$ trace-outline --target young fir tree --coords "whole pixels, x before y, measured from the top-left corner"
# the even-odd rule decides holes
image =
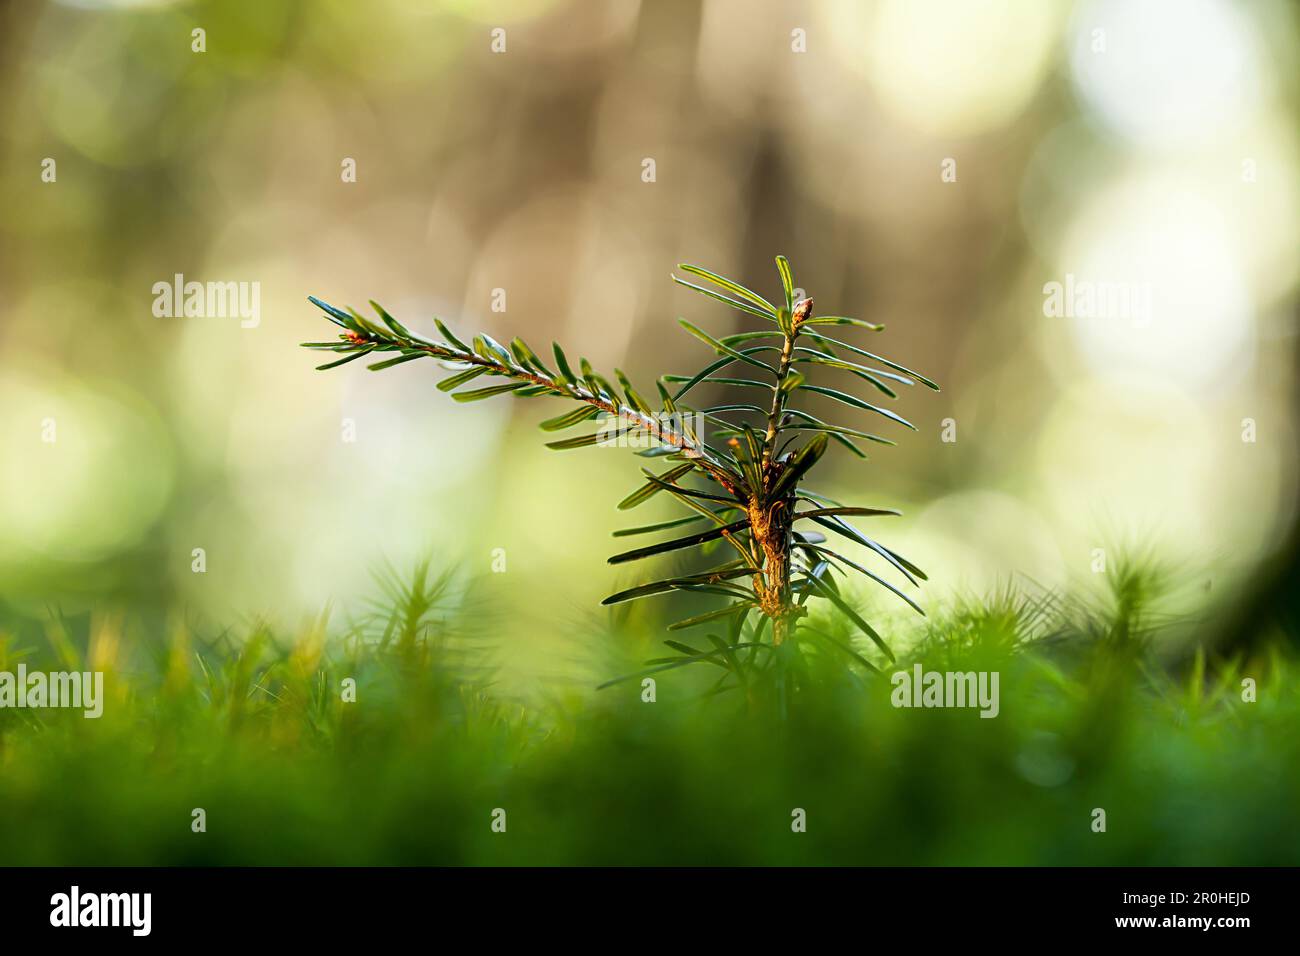
[[[784,295],[779,306],[741,284],[689,264],[678,268],[709,286],[672,276],[676,282],[763,321],[758,329],[716,338],[682,318],[679,324],[718,357],[693,375],[664,375],[657,381],[658,406],[638,392],[621,370],[614,370],[618,388],[582,358],[575,369],[558,343],[553,345],[554,369],[519,337],[507,347],[481,333],[468,344],[435,319],[441,340],[415,334],[372,300],[379,322],[309,297],[341,331],[336,341],[303,343],[305,347],[343,354],[318,368],[331,368],[373,355],[391,354],[368,367],[376,371],[431,357],[452,374],[437,384],[457,401],[470,402],[502,395],[557,398],[575,406],[540,423],[543,430],[555,433],[595,421],[596,430],[547,443],[549,448],[565,450],[598,445],[634,445],[643,458],[665,460],[664,471],[643,468],[643,483],[618,504],[631,510],[662,493],[674,498],[689,512],[681,518],[614,532],[618,538],[702,525],[701,530],[616,554],[608,562],[618,565],[684,549],[700,548],[706,553],[724,542],[736,557],[715,566],[651,582],[609,596],[606,605],[679,590],[719,595],[726,605],[672,625],[672,631],[717,621],[729,636],[707,635],[712,648],[701,649],[678,641],[665,642],[682,656],[653,662],[659,669],[706,661],[718,664],[744,684],[747,669],[762,668],[805,636],[846,653],[873,671],[877,668],[847,645],[803,621],[810,598],[829,600],[892,661],[886,641],[842,597],[835,575],[858,571],[921,611],[901,590],[874,572],[828,547],[826,532],[868,548],[914,585],[925,573],[902,556],[864,534],[846,519],[899,514],[891,510],[844,505],[805,488],[804,481],[832,442],[865,459],[858,441],[893,444],[889,439],[815,416],[798,405],[810,394],[915,429],[902,417],[849,391],[813,383],[814,373],[838,371],[891,399],[897,397],[892,385],[921,383],[937,391],[934,382],[874,353],[826,333],[833,326],[878,331],[884,327],[846,316],[814,315],[812,298],[795,301],[792,272],[784,256],[776,259]],[[698,408],[687,401],[699,386],[721,387],[735,398]],[[494,385],[466,387],[482,377],[502,380]]]

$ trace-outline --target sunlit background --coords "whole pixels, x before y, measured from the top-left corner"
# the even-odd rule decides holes
[[[18,617],[107,606],[143,613],[178,603],[211,621],[356,609],[383,559],[404,567],[423,554],[481,586],[524,625],[509,634],[505,680],[526,690],[558,672],[601,597],[630,578],[603,563],[639,462],[616,450],[546,451],[536,404],[506,399],[460,407],[435,390],[432,365],[313,372],[318,356],[296,347],[331,331],[305,296],[361,307],[372,297],[416,330],[440,316],[456,330],[563,343],[605,370],[617,365],[648,390],[658,373],[695,371],[708,355],[674,323],[682,315],[718,335],[746,327],[745,318],[669,282],[676,262],[696,262],[775,295],[779,252],[821,310],[885,323],[870,345],[941,382],[944,391],[905,390],[896,409],[919,427],[862,463],[844,456],[818,490],[906,513],[881,536],[932,574],[923,603],[1023,576],[1049,588],[1088,578],[1100,549],[1145,546],[1204,582],[1193,599],[1211,606],[1281,542],[1295,521],[1294,319],[1300,256],[1299,34],[1294,4],[1219,0],[688,2],[501,0],[167,3],[89,1],[11,6],[0,17],[0,235],[4,299],[0,335],[0,600]],[[155,317],[153,285],[180,274],[188,281],[260,282],[260,317]],[[1124,289],[1131,308],[1050,307],[1049,284]]]

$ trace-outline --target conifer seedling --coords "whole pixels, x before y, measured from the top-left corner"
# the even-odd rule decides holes
[[[892,662],[893,655],[883,638],[846,600],[835,576],[856,572],[887,588],[920,614],[922,609],[900,589],[869,568],[829,548],[827,533],[865,547],[915,587],[925,573],[847,520],[899,514],[894,510],[846,505],[806,488],[805,480],[832,443],[863,459],[862,442],[895,444],[860,427],[819,418],[802,407],[810,396],[820,396],[856,416],[871,416],[916,430],[898,414],[860,396],[858,391],[896,399],[895,386],[919,383],[937,391],[936,383],[869,350],[829,334],[829,330],[880,332],[883,326],[844,316],[815,314],[811,297],[796,301],[791,267],[783,256],[776,259],[783,295],[779,305],[734,281],[690,264],[678,268],[697,282],[673,275],[674,281],[760,321],[756,330],[715,337],[683,318],[679,325],[708,348],[715,358],[692,375],[663,375],[656,384],[658,402],[651,402],[616,368],[613,383],[581,357],[575,367],[558,344],[552,345],[553,368],[519,337],[507,347],[482,332],[466,343],[435,318],[440,340],[414,333],[372,300],[378,322],[309,297],[341,331],[336,341],[302,343],[305,347],[342,354],[319,368],[328,369],[368,357],[383,357],[368,368],[379,370],[431,358],[451,373],[436,386],[460,403],[507,395],[558,399],[573,407],[540,423],[543,431],[558,432],[594,423],[583,434],[548,442],[551,449],[567,450],[598,446],[633,446],[644,461],[641,484],[617,505],[631,510],[664,493],[687,511],[681,518],[614,531],[616,538],[671,533],[668,538],[610,556],[615,565],[694,548],[707,557],[725,544],[730,560],[619,591],[603,600],[609,605],[682,590],[724,598],[723,606],[670,625],[670,631],[712,625],[724,634],[708,633],[706,648],[671,639],[666,642],[679,656],[649,662],[656,671],[705,661],[721,667],[740,686],[778,659],[788,660],[804,637],[876,671],[874,665],[845,642],[807,623],[807,602],[818,597],[831,603]],[[856,390],[813,383],[814,378],[832,372],[854,382]],[[696,408],[694,395],[721,389],[728,399]]]

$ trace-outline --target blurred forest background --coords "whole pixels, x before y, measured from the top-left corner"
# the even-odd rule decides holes
[[[523,696],[583,672],[600,598],[628,580],[602,563],[637,461],[616,450],[555,454],[544,449],[528,403],[450,404],[421,365],[374,376],[358,364],[324,375],[297,345],[324,330],[306,294],[360,307],[372,297],[416,330],[440,316],[459,332],[551,339],[642,382],[702,365],[700,346],[674,326],[680,314],[718,335],[742,328],[742,318],[669,282],[676,262],[696,262],[772,294],[778,252],[822,311],[886,323],[879,349],[942,383],[941,394],[909,389],[896,408],[920,428],[863,463],[843,456],[825,492],[905,513],[886,539],[931,573],[927,605],[1024,577],[1047,589],[1090,586],[1097,548],[1161,562],[1184,582],[1169,612],[1197,617],[1266,600],[1296,519],[1295,310],[1300,267],[1300,33],[1295,5],[1282,0],[743,2],[496,0],[167,3],[74,0],[8,5],[0,15],[0,449],[0,627],[21,640],[42,641],[52,607],[71,620],[114,609],[154,632],[270,618],[295,624],[329,603],[342,615],[360,614],[382,561],[406,569],[421,555],[471,581],[502,622],[499,681]],[[154,283],[260,282],[260,319],[154,316]],[[1045,285],[1070,278],[1150,289],[1147,316],[1045,315]]]

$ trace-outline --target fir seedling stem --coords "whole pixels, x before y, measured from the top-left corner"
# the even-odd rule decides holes
[[[790,581],[792,513],[794,508],[794,489],[773,501],[771,495],[783,464],[773,460],[777,441],[780,436],[795,345],[802,325],[811,314],[813,299],[805,298],[796,304],[788,323],[782,322],[783,342],[762,451],[761,466],[764,482],[763,493],[751,506],[751,524],[764,554],[764,576],[754,582],[759,593],[761,610],[772,620],[774,645],[781,645],[787,637],[791,616],[802,610],[791,599]]]

